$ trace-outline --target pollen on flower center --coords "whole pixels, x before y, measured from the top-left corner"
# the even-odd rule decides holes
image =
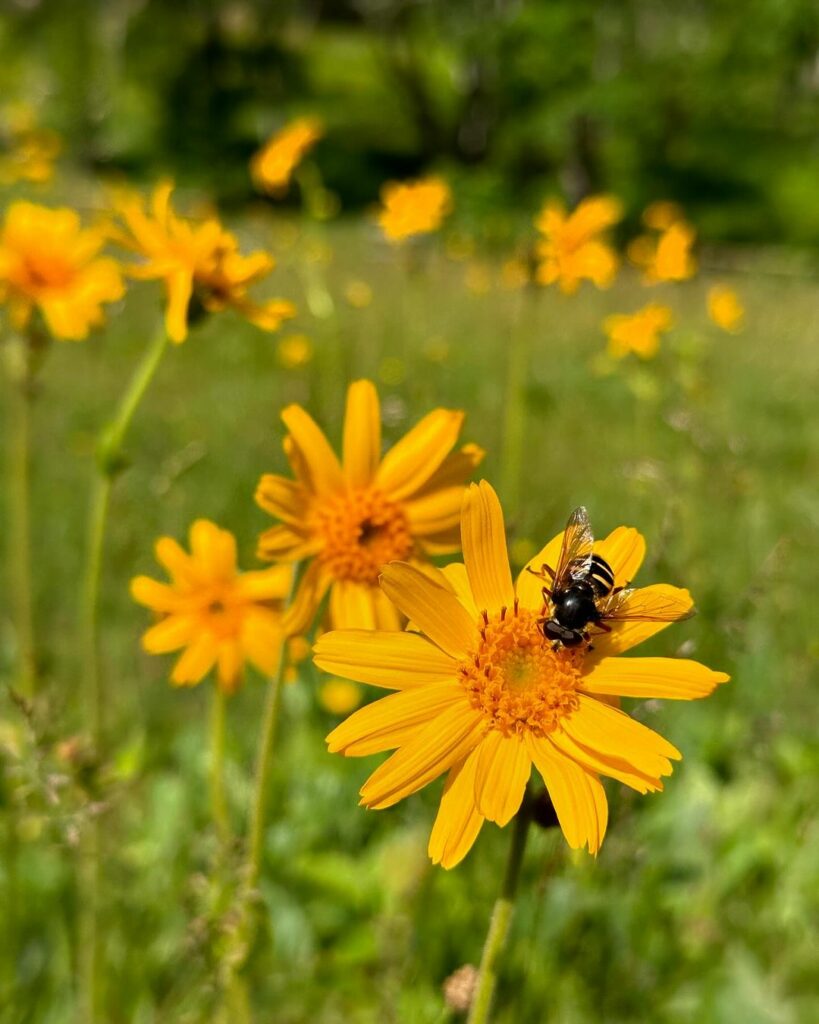
[[[458,667],[458,675],[469,696],[472,706],[483,712],[496,728],[507,735],[530,730],[540,735],[553,731],[563,717],[578,708],[577,688],[584,651],[578,648],[554,650],[552,644],[545,639],[538,625],[538,616],[530,610],[515,607],[490,617],[484,614],[479,623],[480,636],[475,649]]]
[[[350,491],[323,502],[316,514],[316,529],[325,542],[320,557],[335,579],[376,584],[381,570],[389,561],[406,559],[412,552],[413,542],[407,517],[400,505],[388,499],[376,489],[368,488]]]

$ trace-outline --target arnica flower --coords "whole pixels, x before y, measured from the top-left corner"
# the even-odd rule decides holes
[[[709,289],[707,300],[708,314],[713,323],[728,333],[738,333],[744,328],[745,310],[736,292],[732,289],[723,285],[716,285]]]
[[[48,329],[55,338],[66,340],[83,340],[92,328],[104,323],[103,304],[119,300],[125,294],[118,262],[100,254],[107,239],[105,232],[92,228],[82,228],[78,214],[67,208],[52,209],[19,200],[9,206],[0,234],[0,302],[6,304],[12,325],[19,330],[27,326],[35,309],[41,313]]]
[[[614,314],[604,320],[603,327],[608,339],[608,352],[614,359],[621,359],[632,351],[642,359],[654,358],[659,350],[660,334],[669,330],[673,322],[673,312],[666,306],[655,304],[648,304],[637,312],[630,314]]]
[[[236,563],[236,541],[232,534],[206,519],[194,521],[189,532],[190,554],[170,537],[160,537],[155,546],[156,558],[170,576],[170,583],[159,582],[146,576],[138,576],[130,582],[133,599],[159,614],[162,618],[142,636],[142,646],[150,654],[160,654],[183,650],[171,673],[171,682],[180,687],[199,683],[216,665],[219,686],[228,693],[234,691],[241,682],[245,664],[250,663],[266,676],[275,670],[284,636],[282,628],[282,608],[291,584],[292,572],[289,566],[277,566],[263,570],[239,573]]]
[[[269,274],[276,264],[274,258],[263,250],[242,256],[237,238],[225,229],[214,216],[195,223],[179,217],[171,206],[172,184],[165,182],[156,186],[149,210],[141,197],[130,195],[119,201],[119,211],[128,230],[127,235],[117,235],[119,241],[143,257],[144,262],[127,268],[130,275],[142,279],[164,281],[167,295],[166,328],[171,340],[179,344],[187,338],[193,303],[208,312],[217,312],[230,308],[263,330],[276,331],[283,321],[295,315],[293,303],[280,299],[254,303],[248,296],[250,287]]]
[[[565,294],[574,294],[583,279],[591,280],[598,288],[608,288],[613,282],[620,262],[612,246],[601,235],[622,219],[622,206],[616,198],[604,195],[584,199],[570,215],[566,213],[564,205],[559,200],[548,200],[534,224],[544,237],[536,246],[536,253],[539,263],[536,273],[537,282],[545,286],[557,284]]]
[[[385,184],[381,191],[381,208],[378,215],[378,222],[385,236],[390,242],[399,243],[410,237],[437,231],[452,208],[452,195],[448,184],[442,178],[431,176],[413,182],[399,183],[393,182]]]
[[[644,269],[646,283],[670,282],[687,280],[696,273],[697,265],[692,253],[692,248],[696,239],[696,233],[692,226],[680,218],[669,223],[663,228],[658,236],[642,235],[635,239],[628,245],[627,254],[632,263]],[[652,224],[666,224],[666,216],[655,216],[650,219]]]
[[[252,180],[259,190],[271,194],[281,194],[287,189],[294,170],[313,146],[322,138],[324,131],[321,123],[317,118],[305,117],[296,119],[270,138],[266,144],[252,158],[250,166]]]
[[[298,586],[288,618],[288,630],[298,634],[306,630],[329,589],[329,622],[336,628],[400,629],[401,617],[377,583],[383,565],[398,558],[420,566],[430,556],[459,550],[458,525],[465,482],[484,455],[476,444],[454,451],[465,415],[461,412],[439,408],[425,417],[382,457],[380,405],[376,389],[369,380],[353,382],[348,390],[341,461],[337,457],[320,428],[304,409],[294,404],[284,409],[281,417],[288,431],[283,446],[296,480],[274,475],[262,476],[255,495],[258,505],[283,522],[261,534],[257,553],[264,559],[279,561],[312,560]]]
[[[7,186],[23,181],[38,184],[48,182],[54,174],[54,163],[61,149],[61,140],[55,132],[38,126],[34,111],[25,104],[9,104],[0,114],[0,185]]]
[[[657,657],[624,659],[619,655],[664,629],[666,622],[612,622],[612,632],[594,636],[594,647],[556,648],[545,639],[538,622],[550,612],[542,593],[543,581],[524,569],[514,584],[507,556],[502,510],[494,490],[486,482],[470,487],[465,497],[461,523],[464,564],[425,572],[399,561],[384,568],[381,587],[420,632],[340,631],[323,635],[314,648],[316,666],[332,674],[398,691],[356,712],[328,736],[329,750],[359,757],[398,748],[370,777],[361,790],[361,803],[371,809],[388,808],[444,774],[448,775],[428,848],[432,860],[448,868],[458,863],[470,849],[486,819],[503,826],[519,811],[534,766],[543,779],[568,845],[597,853],[607,828],[607,799],[599,776],[614,778],[641,793],[658,791],[681,753],[663,737],[618,709],[618,697],[692,699],[708,695],[729,677],[692,660]],[[617,587],[627,584],[638,571],[646,546],[635,529],[619,527],[594,548],[612,566]],[[693,604],[687,590],[661,584],[641,589],[629,599],[686,612]],[[563,538],[558,534],[528,565],[534,570],[556,565]]]

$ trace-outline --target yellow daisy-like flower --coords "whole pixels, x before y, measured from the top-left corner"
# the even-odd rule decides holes
[[[732,289],[723,285],[715,285],[709,290],[707,300],[708,314],[713,323],[728,333],[738,333],[744,328],[745,310],[736,292]]]
[[[449,185],[441,178],[432,176],[412,182],[400,183],[392,182],[384,185],[381,191],[382,206],[377,218],[384,235],[390,242],[397,243],[413,236],[437,231],[452,208],[452,195]]]
[[[559,200],[548,200],[534,224],[544,237],[536,246],[536,253],[539,263],[536,273],[536,281],[545,286],[557,284],[565,294],[574,294],[584,278],[590,280],[599,288],[608,288],[613,282],[620,262],[613,248],[601,235],[622,219],[622,206],[616,198],[604,195],[584,199],[570,215],[566,213],[564,205]]]
[[[370,777],[361,790],[362,804],[371,809],[388,808],[447,772],[442,799],[428,847],[432,860],[450,869],[470,850],[485,820],[505,826],[519,810],[534,766],[543,778],[568,845],[597,853],[607,826],[607,800],[599,775],[611,777],[642,793],[657,791],[681,754],[667,740],[615,707],[618,697],[692,699],[708,695],[729,677],[690,660],[666,658],[622,658],[618,656],[663,629],[668,622],[611,622],[612,632],[594,636],[594,647],[556,647],[545,639],[539,623],[551,611],[543,595],[543,581],[525,569],[514,583],[509,566],[502,510],[494,490],[485,482],[470,487],[465,497],[461,524],[464,564],[424,573],[401,561],[386,567],[381,578],[383,590],[421,632],[338,631],[323,635],[314,648],[316,665],[332,674],[398,691],[356,712],[328,736],[329,750],[357,757],[398,748]],[[645,544],[637,530],[620,526],[594,548],[612,567],[617,587],[633,579],[643,559]],[[660,584],[644,588],[628,599],[688,611],[693,604],[687,590]],[[556,566],[562,543],[561,533],[530,561],[529,567]]]
[[[169,574],[171,583],[159,582],[146,576],[138,576],[130,582],[133,599],[159,614],[162,618],[142,636],[142,646],[150,654],[160,654],[183,650],[172,671],[171,680],[177,686],[198,684],[216,665],[219,686],[228,693],[240,685],[246,661],[268,676],[275,670],[283,638],[282,609],[293,577],[290,566],[278,566],[259,571],[239,573],[236,563],[236,542],[233,535],[207,520],[196,520],[189,531],[190,554],[170,537],[160,537],[155,546],[156,558]]]
[[[230,308],[263,330],[276,331],[283,321],[295,315],[295,308],[289,301],[275,299],[260,303],[252,301],[248,294],[250,287],[269,274],[276,264],[273,257],[262,250],[244,256],[239,250],[238,240],[213,216],[195,224],[178,216],[171,206],[172,184],[165,182],[155,188],[149,210],[141,197],[132,195],[119,200],[119,211],[128,230],[119,240],[142,256],[145,262],[128,268],[130,275],[142,279],[164,281],[167,295],[166,329],[172,341],[181,344],[187,337],[192,300],[210,313]]]
[[[12,324],[20,330],[27,325],[35,308],[40,311],[51,334],[61,340],[83,340],[90,330],[104,322],[103,304],[119,300],[124,293],[121,272],[116,260],[99,255],[107,239],[105,232],[90,228],[82,229],[79,214],[68,208],[53,209],[18,200],[9,206],[0,234],[0,302],[6,304]]]
[[[664,305],[649,304],[633,314],[617,314],[607,317],[603,323],[603,328],[608,338],[608,351],[613,358],[622,359],[631,351],[643,359],[653,358],[659,350],[660,334],[669,330],[673,322],[672,310]]]
[[[646,283],[670,282],[687,280],[696,273],[697,265],[691,251],[696,239],[696,233],[692,226],[683,220],[676,220],[663,229],[657,238],[647,235],[639,236],[630,243],[627,250],[628,257],[635,265],[644,269]],[[664,223],[655,218],[652,223]]]
[[[266,511],[283,522],[261,534],[258,550],[260,558],[279,561],[312,560],[298,587],[288,619],[288,629],[299,634],[307,628],[329,589],[329,620],[335,628],[400,629],[401,617],[377,584],[383,565],[398,558],[422,565],[428,555],[458,551],[458,525],[465,482],[485,454],[474,443],[454,452],[465,414],[440,408],[429,414],[382,457],[380,404],[373,383],[362,379],[349,386],[343,435],[343,455],[340,461],[315,421],[298,405],[287,406],[281,415],[288,432],[283,446],[296,480],[270,474],[260,478],[255,500]]]
[[[250,164],[251,176],[258,190],[273,194],[280,194],[286,190],[293,172],[310,149],[322,138],[324,131],[322,123],[316,118],[305,117],[296,119],[270,138],[266,144],[253,157]]]

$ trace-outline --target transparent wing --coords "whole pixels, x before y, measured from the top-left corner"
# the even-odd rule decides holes
[[[593,550],[594,539],[586,509],[582,506],[575,509],[569,517],[564,533],[561,551],[555,571],[553,589],[557,590],[569,584],[572,579],[584,576],[590,568]]]
[[[643,588],[626,589],[613,594],[601,604],[600,609],[604,621],[640,621],[671,622],[680,621],[692,617],[695,613],[689,592],[683,589],[663,586],[661,592],[650,586]]]

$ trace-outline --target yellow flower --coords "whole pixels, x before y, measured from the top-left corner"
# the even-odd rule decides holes
[[[647,283],[682,281],[691,277],[696,273],[697,265],[691,251],[696,238],[696,233],[691,225],[681,219],[667,223],[667,219],[676,208],[668,204],[663,204],[672,208],[661,215],[651,216],[650,221],[652,225],[666,224],[657,238],[647,235],[639,236],[628,245],[627,254],[632,263],[645,270],[645,279]]]
[[[401,617],[377,585],[382,565],[399,558],[423,565],[428,555],[457,551],[460,505],[466,480],[484,454],[475,444],[453,452],[464,418],[463,413],[439,408],[425,417],[381,458],[381,410],[376,389],[369,380],[353,382],[348,390],[343,439],[343,458],[339,460],[316,422],[298,404],[285,408],[281,415],[288,432],[283,446],[296,480],[274,475],[262,476],[255,495],[258,505],[282,522],[261,535],[257,552],[264,559],[282,561],[312,560],[300,581],[288,619],[288,630],[298,634],[307,628],[329,589],[329,620],[335,628],[401,628]]]
[[[306,334],[292,334],[280,340],[277,347],[277,357],[280,364],[288,369],[295,369],[305,366],[312,360],[314,350],[312,340]]]
[[[362,698],[362,692],[359,685],[348,680],[335,678],[326,679],[320,686],[318,693],[319,702],[323,708],[331,714],[340,716],[348,714],[360,705]]]
[[[657,354],[660,342],[660,333],[669,330],[673,322],[672,311],[666,306],[655,304],[649,304],[633,314],[617,314],[607,317],[603,323],[604,330],[608,337],[608,349],[611,356],[619,360],[632,351],[643,359],[651,359]]]
[[[82,228],[78,214],[67,208],[52,209],[19,200],[8,207],[0,236],[0,302],[6,303],[12,324],[19,330],[27,325],[35,308],[40,311],[51,334],[58,339],[83,340],[92,328],[104,323],[102,304],[119,300],[124,292],[119,265],[111,258],[99,256],[107,238],[103,231]]]
[[[609,196],[597,196],[584,199],[571,214],[567,214],[562,203],[556,199],[548,201],[535,222],[537,229],[545,236],[537,245],[536,252],[539,263],[535,279],[542,285],[558,284],[565,294],[574,294],[584,278],[590,280],[599,288],[607,288],[613,283],[618,267],[618,258],[611,245],[599,236],[622,219],[622,206],[616,198]]]
[[[378,215],[378,222],[386,238],[391,242],[400,242],[412,236],[437,231],[452,208],[452,197],[450,188],[443,179],[433,176],[406,183],[387,183],[381,190],[382,207]]]
[[[304,117],[296,119],[270,138],[263,148],[256,153],[251,161],[250,168],[253,181],[260,190],[272,194],[281,193],[286,190],[294,170],[307,153],[324,134],[323,126],[317,118]]]
[[[653,202],[643,211],[642,218],[643,223],[650,229],[656,231],[664,231],[675,223],[684,221],[683,209],[675,202],[666,200],[658,200]]]
[[[141,575],[131,581],[131,594],[135,600],[158,613],[162,618],[142,636],[142,647],[151,654],[161,654],[184,649],[171,674],[171,682],[180,686],[197,684],[216,665],[219,686],[228,693],[234,691],[241,681],[245,663],[249,662],[265,675],[274,672],[284,634],[282,628],[282,605],[288,593],[292,576],[291,567],[277,566],[265,570],[240,573],[236,565],[236,542],[232,534],[207,520],[196,520],[189,531],[190,555],[173,538],[161,537],[155,545],[156,558],[169,574],[171,581],[168,585]]]
[[[741,331],[744,325],[745,311],[735,291],[725,285],[715,285],[709,290],[707,299],[709,316],[716,325],[729,333],[737,333]]]
[[[140,196],[127,196],[119,202],[119,210],[130,234],[118,239],[140,254],[146,262],[129,267],[130,274],[141,279],[164,280],[167,295],[166,328],[171,341],[181,343],[187,337],[192,299],[210,313],[230,308],[263,330],[276,331],[283,321],[296,314],[292,303],[278,298],[257,304],[248,297],[248,288],[270,273],[276,262],[267,252],[256,251],[246,256],[241,254],[237,238],[225,229],[214,216],[194,224],[178,216],[171,206],[172,184],[165,182],[155,187],[149,211]]]
[[[52,131],[38,127],[34,111],[25,105],[13,104],[3,109],[0,130],[0,185],[7,186],[22,181],[41,184],[50,180],[54,172],[54,162],[61,149],[60,137]]]
[[[538,623],[550,612],[542,592],[543,582],[525,569],[513,584],[506,548],[503,514],[494,490],[485,482],[470,487],[464,501],[461,526],[464,564],[425,572],[400,561],[385,567],[380,581],[384,591],[420,632],[338,631],[322,635],[314,649],[316,666],[332,674],[398,691],[361,709],[328,735],[329,750],[357,757],[397,749],[371,776],[361,789],[362,804],[371,809],[388,808],[447,772],[442,798],[428,847],[431,859],[449,869],[471,849],[485,819],[505,826],[520,809],[533,764],[543,778],[568,845],[597,853],[607,826],[607,800],[599,775],[611,777],[642,793],[658,791],[681,753],[661,736],[613,706],[618,697],[692,699],[708,695],[728,677],[692,660],[665,658],[619,658],[622,653],[659,632],[668,622],[612,622],[612,632],[595,637],[594,647],[558,647],[546,641]],[[618,587],[633,579],[642,561],[646,544],[636,530],[620,526],[594,548],[612,567]],[[687,590],[659,584],[636,591],[642,604],[673,605],[683,614],[693,605]],[[528,565],[534,570],[555,566],[563,538],[558,534]]]

